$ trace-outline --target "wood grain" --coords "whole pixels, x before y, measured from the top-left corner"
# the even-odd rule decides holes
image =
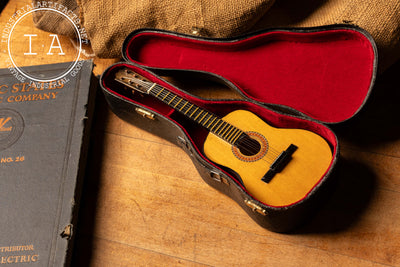
[[[230,144],[214,134],[209,134],[206,139],[204,145],[204,153],[210,160],[233,170],[239,174],[246,188],[254,198],[266,204],[276,206],[285,206],[292,205],[305,197],[318,182],[328,169],[332,161],[332,152],[327,142],[320,136],[309,131],[298,129],[280,129],[270,126],[253,113],[243,110],[235,110],[221,119],[231,124],[243,131],[257,133],[261,135],[260,140],[262,144],[263,137],[265,141],[264,147],[266,152],[260,159],[246,162],[246,157],[237,149],[237,155],[231,152],[236,150]],[[267,183],[261,180],[281,153],[287,149],[291,144],[296,145],[297,148],[287,165],[279,172],[275,174],[271,181]]]
[[[102,95],[98,93],[89,156],[74,257],[74,266],[236,266],[240,265],[251,266],[400,266],[400,206],[400,126],[398,101],[400,92],[400,79],[397,74],[400,70],[399,63],[378,78],[375,88],[367,104],[358,116],[341,125],[333,126],[340,139],[342,160],[337,169],[337,182],[329,199],[317,214],[292,234],[279,234],[267,231],[253,222],[235,202],[206,185],[197,173],[189,157],[177,147],[158,137],[137,128],[122,121],[109,110]],[[1,26],[19,7],[30,2],[26,0],[11,0],[0,16]],[[95,72],[96,76],[118,59],[94,59],[96,64]],[[3,46],[0,52],[2,68],[8,56]],[[21,57],[23,64],[30,65],[29,61]]]

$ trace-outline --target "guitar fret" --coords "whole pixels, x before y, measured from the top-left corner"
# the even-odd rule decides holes
[[[224,138],[226,140],[228,140],[232,131],[234,130],[234,128],[230,123],[229,125],[226,132],[225,131]]]
[[[200,107],[196,107],[196,108],[193,112],[189,117],[192,117],[194,115],[192,114],[196,114],[195,113],[199,108]]]
[[[177,96],[178,95],[174,95],[170,102],[167,104],[171,104],[173,101]]]
[[[230,124],[219,118],[213,114],[206,111],[173,93],[158,85],[153,85],[148,89],[148,93],[153,95],[165,103],[174,108],[195,121],[207,128],[209,131],[214,133],[223,139],[232,144],[239,138],[242,133],[243,132]]]
[[[203,123],[203,124],[205,127],[207,123],[210,119],[210,118],[214,117],[210,114],[206,114],[206,115],[210,115],[207,120]]]
[[[181,109],[178,111],[182,111],[182,110],[189,102],[185,100],[185,102]]]
[[[201,123],[201,122],[208,114],[206,111],[204,115],[198,122],[200,123]]]
[[[210,122],[209,127],[211,125],[210,131],[213,131],[213,129],[218,123],[219,121],[216,117]]]
[[[238,133],[237,135],[238,136],[236,136],[232,139],[230,143],[233,144],[234,144],[243,133],[240,129]]]
[[[232,135],[228,138],[228,142],[231,142],[240,132],[240,130],[236,128],[234,128],[234,131],[230,134]]]
[[[227,129],[227,126],[230,126],[225,122],[223,122],[223,126],[220,130],[218,134],[219,134],[222,138]]]
[[[160,88],[162,89],[154,96],[158,97],[161,93],[163,90],[164,92],[164,88]]]
[[[214,126],[211,128],[210,129],[211,132],[212,130],[215,125],[212,124],[215,123],[213,122],[217,119],[215,116],[214,118],[207,127],[208,128],[211,126],[209,125],[213,125]]]
[[[178,106],[179,104],[183,99],[181,97],[180,99],[174,107],[174,108]]]
[[[162,98],[163,102],[164,100],[170,93],[168,91],[167,94]]]
[[[225,139],[229,142],[230,142],[230,140],[233,136],[237,129],[236,127],[232,126],[232,128],[228,134],[227,135]]]
[[[194,106],[194,104],[190,104],[192,105],[188,108],[189,109],[185,111],[187,112],[183,113],[186,115],[189,110]]]
[[[217,124],[215,125],[219,126],[213,131],[218,134],[218,132],[217,132],[222,125],[224,124],[222,120],[218,120]],[[220,123],[221,121],[221,124],[218,125],[218,123]]]
[[[232,131],[234,128],[232,125],[229,125],[225,134],[223,137],[223,138],[227,140],[229,136],[229,135]]]
[[[215,133],[217,135],[221,138],[232,144],[237,141],[243,132],[239,129],[232,125],[217,117],[213,114],[206,111],[184,99],[168,91],[164,93],[165,89],[161,87],[159,88],[155,87],[160,91],[152,93],[161,100],[190,118],[207,128],[211,132]]]
[[[132,88],[133,89],[153,96],[167,105],[196,122],[200,125],[206,128],[209,132],[214,134],[233,145],[234,145],[241,136],[246,135],[244,132],[210,112],[192,103],[158,84],[147,80],[142,80],[135,77],[129,78],[131,81],[128,85],[124,79],[128,79],[125,76],[129,74],[126,70],[123,74],[116,75],[116,80]],[[133,83],[135,83],[143,88],[134,87]]]
[[[199,114],[193,119],[196,120],[197,120],[197,119],[201,114],[203,111],[204,110],[200,110]]]
[[[224,125],[224,122],[221,120],[220,122],[222,123],[220,124],[219,125],[215,130],[214,132],[219,135],[219,132],[217,132],[221,130],[221,126],[223,129]]]

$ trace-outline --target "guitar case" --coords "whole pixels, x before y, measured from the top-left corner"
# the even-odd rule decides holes
[[[235,38],[223,39],[206,38],[153,29],[142,29],[132,32],[126,39],[121,50],[125,61],[113,65],[106,69],[100,79],[101,88],[109,105],[114,113],[124,120],[148,131],[160,136],[181,147],[191,158],[199,173],[206,183],[233,199],[261,226],[275,232],[288,232],[312,214],[320,202],[327,196],[339,155],[339,146],[337,136],[327,125],[344,122],[357,114],[366,102],[374,83],[377,66],[377,49],[372,37],[364,30],[354,26],[344,25],[334,25],[322,27],[283,29],[272,29]],[[150,96],[132,93],[114,79],[114,74],[124,66],[193,103],[221,117],[237,109],[247,110],[255,114],[273,127],[284,128],[305,129],[323,137],[331,147],[333,157],[329,166],[312,189],[300,201],[284,206],[275,206],[264,204],[250,194],[234,172],[210,161],[203,152],[203,144],[208,133],[195,123],[191,123],[181,114],[165,104]],[[205,91],[207,96],[198,94]],[[201,87],[201,90],[191,89]]]

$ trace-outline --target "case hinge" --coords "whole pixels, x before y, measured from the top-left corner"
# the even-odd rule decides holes
[[[183,137],[179,136],[177,136],[177,140],[178,144],[182,147],[186,147],[185,148],[187,147],[187,143],[185,139]]]
[[[184,149],[192,158],[194,155],[192,151],[192,149],[188,141],[184,140],[186,139],[180,136],[177,136],[177,140],[178,144],[182,147],[180,148]]]
[[[224,177],[224,176],[219,173],[215,171],[210,171],[210,177],[214,180],[218,182],[223,183],[227,185],[229,185],[229,183],[228,179]]]
[[[148,111],[141,108],[135,108],[135,111],[142,116],[149,119],[154,120],[155,120],[155,114],[152,113]]]
[[[244,201],[247,206],[251,208],[253,212],[257,212],[262,215],[266,216],[268,213],[267,211],[253,201],[248,199],[245,199]]]

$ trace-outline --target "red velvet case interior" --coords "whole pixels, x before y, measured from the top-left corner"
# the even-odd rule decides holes
[[[290,128],[305,129],[318,134],[327,140],[331,147],[333,155],[337,155],[337,140],[335,134],[328,128],[320,123],[300,118],[287,115],[279,114],[262,106],[251,102],[239,100],[213,100],[201,99],[184,92],[148,72],[140,67],[128,64],[121,63],[113,66],[106,70],[101,79],[102,87],[113,94],[130,102],[149,109],[170,119],[185,132],[192,142],[196,150],[206,160],[215,165],[205,157],[202,151],[204,142],[208,132],[203,128],[194,123],[188,123],[182,115],[167,105],[151,96],[137,93],[131,94],[129,89],[127,90],[120,84],[114,80],[116,71],[124,67],[127,67],[153,82],[155,82],[174,93],[199,106],[221,117],[234,110],[241,109],[247,110],[252,112],[267,122],[272,126],[282,128]],[[237,184],[246,190],[238,181]],[[334,162],[333,156],[331,164]],[[326,171],[330,171],[330,166]],[[234,176],[231,177],[236,180]]]
[[[376,51],[372,40],[360,31],[349,28],[317,31],[287,31],[281,30],[267,32],[241,39],[220,41],[212,39],[204,39],[178,35],[166,32],[150,31],[140,31],[130,36],[124,47],[124,55],[126,59],[147,67],[201,70],[216,73],[235,83],[245,95],[260,102],[284,105],[289,106],[313,118],[323,122],[334,123],[343,121],[353,116],[358,111],[365,101],[368,95],[375,76],[376,62]]]

